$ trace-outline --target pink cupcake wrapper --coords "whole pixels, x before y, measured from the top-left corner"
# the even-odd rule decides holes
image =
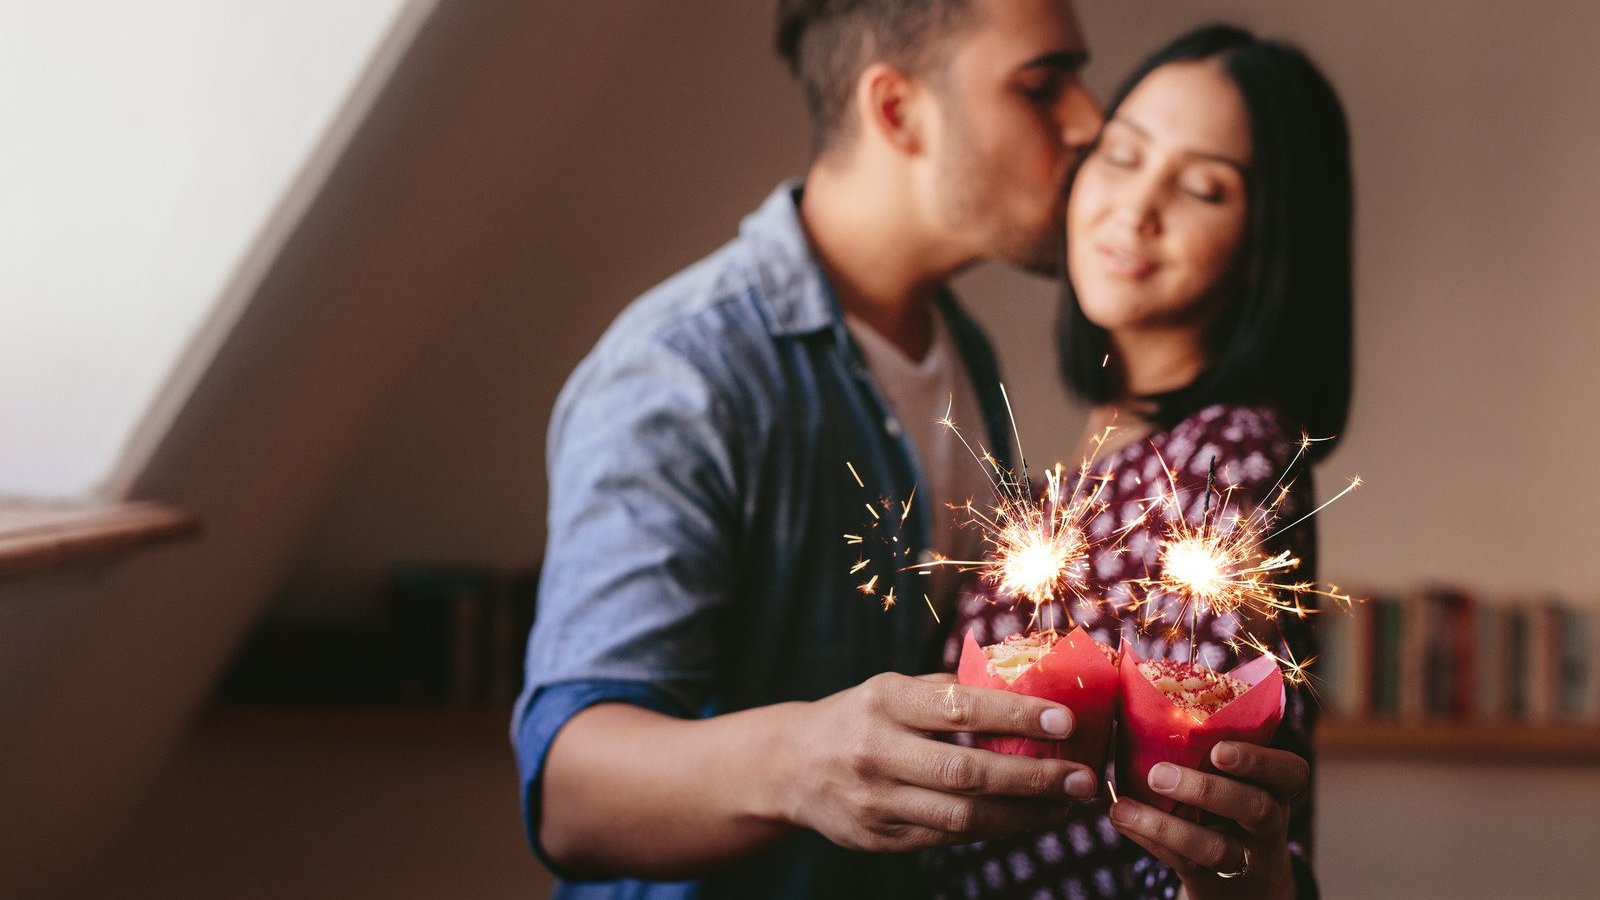
[[[1058,638],[1046,653],[1010,685],[999,675],[989,675],[987,658],[970,630],[966,636],[958,668],[958,681],[963,684],[998,689],[1058,702],[1070,708],[1075,723],[1071,735],[1060,741],[1047,741],[1011,736],[978,736],[979,747],[1001,753],[1036,758],[1066,759],[1084,764],[1103,775],[1109,744],[1110,730],[1117,704],[1119,685],[1117,670],[1100,646],[1078,626]]]

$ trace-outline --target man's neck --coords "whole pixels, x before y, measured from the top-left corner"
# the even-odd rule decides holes
[[[800,218],[813,250],[843,309],[894,343],[912,359],[921,360],[932,341],[934,306],[949,277],[966,263],[926,238],[905,201],[880,179],[874,179],[858,169],[842,171],[819,163],[811,168],[801,200]]]

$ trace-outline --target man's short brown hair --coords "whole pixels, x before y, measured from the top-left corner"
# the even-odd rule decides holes
[[[913,75],[934,71],[945,62],[947,38],[970,23],[972,11],[968,0],[778,0],[775,45],[801,86],[813,130],[813,152],[818,155],[836,146],[853,128],[849,115],[851,100],[857,79],[870,63],[884,60]]]

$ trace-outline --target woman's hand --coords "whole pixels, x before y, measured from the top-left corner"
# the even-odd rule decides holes
[[[1302,758],[1289,752],[1238,742],[1221,742],[1212,751],[1211,760],[1224,775],[1212,775],[1166,763],[1151,768],[1149,786],[1158,793],[1232,821],[1218,829],[1197,824],[1129,799],[1120,799],[1111,809],[1111,819],[1118,830],[1173,868],[1180,877],[1190,900],[1221,898],[1260,898],[1272,900],[1295,898],[1295,884],[1286,843],[1291,800],[1309,785],[1309,764]]]
[[[972,732],[1057,740],[1071,733],[1071,713],[1059,704],[1000,690],[956,684],[949,675],[920,677],[885,674],[807,706],[782,739],[787,746],[775,749],[784,821],[817,831],[843,847],[879,852],[896,852],[969,841],[1055,825],[1064,819],[1071,800],[1092,798],[1098,781],[1089,768],[1073,762],[1012,756],[957,746],[931,737],[940,733]]]

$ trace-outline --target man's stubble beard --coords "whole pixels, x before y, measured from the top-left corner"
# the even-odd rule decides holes
[[[1058,215],[1053,218],[1052,227],[1041,230],[1031,229],[1008,219],[1006,210],[997,204],[1007,193],[1002,165],[990,165],[967,137],[971,132],[955,103],[945,103],[945,114],[951,128],[938,168],[937,180],[941,188],[935,208],[939,224],[951,234],[963,236],[982,257],[1006,263],[1044,277],[1059,278],[1064,274],[1065,206],[1065,186],[1059,186]]]

